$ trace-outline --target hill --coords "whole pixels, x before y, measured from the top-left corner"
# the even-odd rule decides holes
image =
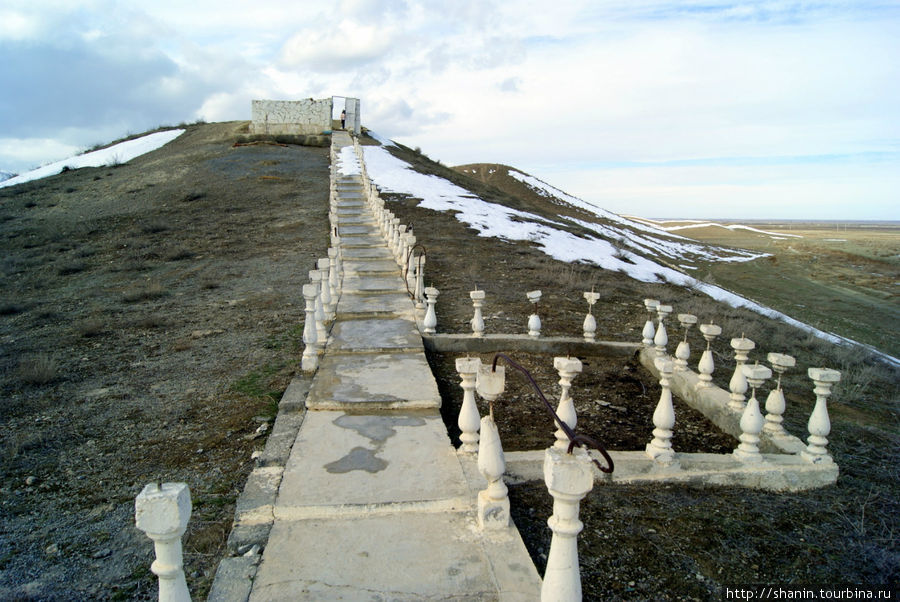
[[[0,237],[3,247],[0,313],[0,513],[0,599],[154,598],[150,541],[133,528],[134,498],[145,483],[159,478],[190,483],[195,510],[184,542],[188,580],[196,600],[203,598],[224,547],[239,493],[283,390],[300,363],[303,308],[297,294],[314,262],[328,248],[328,150],[287,144],[235,146],[243,123],[188,125],[184,134],[161,148],[124,164],[74,170],[0,190]],[[900,554],[890,533],[900,525],[895,483],[897,373],[861,351],[827,343],[774,319],[718,301],[678,281],[704,253],[748,258],[747,252],[698,243],[558,198],[502,186],[447,168],[403,146],[365,138],[369,167],[393,210],[427,248],[426,280],[442,291],[437,310],[440,332],[467,332],[472,310],[467,293],[476,285],[487,292],[485,316],[488,332],[521,332],[531,308],[523,292],[541,288],[544,333],[579,335],[586,307],[581,294],[594,287],[602,296],[594,310],[600,339],[638,341],[646,314],[640,300],[653,296],[723,326],[726,334],[714,343],[718,384],[728,384],[729,338],[742,332],[759,343],[760,353],[777,350],[796,354],[799,366],[785,377],[788,429],[802,434],[813,403],[806,367],[823,364],[844,370],[844,379],[829,403],[833,426],[831,449],[843,473],[835,488],[788,496],[725,487],[707,490],[673,485],[656,489],[597,487],[582,506],[586,528],[580,539],[587,600],[623,597],[654,599],[710,598],[727,582],[894,583]],[[610,442],[625,428],[649,438],[657,385],[633,364],[585,357],[586,369],[573,386],[582,431]],[[542,483],[510,486],[516,519],[539,566],[546,548],[548,497]],[[451,425],[460,395],[452,355],[430,356]],[[516,394],[496,411],[552,431],[526,394]],[[558,392],[547,357],[524,357],[546,391]],[[555,258],[577,239],[579,252],[596,253],[597,263]],[[397,191],[421,176],[431,188],[414,195]],[[694,330],[689,336],[694,350],[705,344]]]

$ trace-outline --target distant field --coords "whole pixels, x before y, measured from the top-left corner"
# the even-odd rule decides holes
[[[900,357],[898,334],[900,323],[900,304],[897,297],[900,287],[900,222],[855,222],[838,224],[823,222],[751,222],[742,225],[773,233],[769,235],[745,229],[727,229],[719,226],[679,229],[675,233],[709,243],[735,246],[770,253],[771,257],[748,263],[705,265],[696,272],[697,277],[720,285],[817,327],[873,346],[895,357]],[[666,229],[691,222],[660,222]]]

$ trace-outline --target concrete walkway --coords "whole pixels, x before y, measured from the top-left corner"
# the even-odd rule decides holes
[[[250,592],[250,600],[539,600],[540,579],[515,527],[486,534],[478,530],[475,514],[476,492],[486,486],[472,457],[455,453],[439,413],[440,396],[426,360],[414,310],[399,269],[371,217],[359,176],[342,176],[338,182],[338,226],[342,239],[344,274],[336,318],[306,400],[308,410],[289,454],[273,509],[274,521]],[[332,143],[340,147],[353,145],[346,132],[334,132]]]

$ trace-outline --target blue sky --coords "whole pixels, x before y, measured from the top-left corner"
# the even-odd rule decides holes
[[[650,0],[554,1],[337,0],[332,2],[252,0],[120,2],[108,0],[5,0],[0,7],[0,170],[19,172],[99,143],[167,123],[248,119],[252,98],[361,97],[363,124],[446,163],[497,162],[511,164],[573,194],[616,212],[650,217],[840,219],[900,219],[900,3],[856,1],[668,2]]]

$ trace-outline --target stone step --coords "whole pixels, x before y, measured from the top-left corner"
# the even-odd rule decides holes
[[[344,275],[350,277],[385,276],[396,276],[401,274],[400,268],[394,260],[390,259],[372,259],[364,261],[354,260],[347,260],[343,261]]]
[[[367,414],[347,413],[340,411],[317,411],[308,413],[294,443],[295,449],[285,467],[279,496],[275,509],[277,515],[290,519],[305,518],[326,506],[389,504],[465,499],[469,489],[439,412],[431,410],[408,413],[396,412]],[[422,473],[420,477],[411,480],[410,475]],[[322,441],[328,441],[328,446],[317,445]],[[430,470],[422,471],[422,466],[428,466]]]
[[[328,352],[350,353],[379,351],[386,352],[414,352],[423,350],[423,343],[414,319],[381,317],[377,318],[351,319],[340,318],[334,322],[328,344]]]
[[[358,243],[354,245],[349,241],[345,244],[342,240],[342,256],[344,260],[378,260],[385,259],[393,261],[394,256],[387,248],[384,244],[383,239],[377,238],[382,241],[379,245],[373,240],[372,245],[362,244]]]
[[[363,236],[380,237],[380,230],[374,225],[363,225],[339,225],[338,228],[339,233],[342,238],[347,237],[358,237]]]
[[[354,215],[346,216],[338,215],[337,219],[339,224],[350,225],[357,225],[361,224],[368,225],[375,225],[376,223],[374,219],[371,215]]]
[[[348,256],[345,251],[361,248],[382,248],[389,253],[390,257],[394,257],[391,253],[385,246],[384,240],[379,236],[358,236],[344,241],[342,240],[341,245],[345,252],[345,256]]]
[[[379,293],[373,294],[351,293],[344,292],[340,297],[337,308],[337,313],[343,317],[373,317],[396,316],[414,316],[414,305],[408,295],[399,293]]]
[[[365,411],[398,409],[402,410],[440,408],[441,399],[423,352],[411,352],[359,354],[326,353],[319,362],[318,372],[307,397],[307,408],[311,410],[346,409],[354,408]]]
[[[362,293],[384,292],[395,293],[406,293],[406,281],[397,276],[349,277],[345,276],[342,281],[342,291],[349,293],[357,292]]]

